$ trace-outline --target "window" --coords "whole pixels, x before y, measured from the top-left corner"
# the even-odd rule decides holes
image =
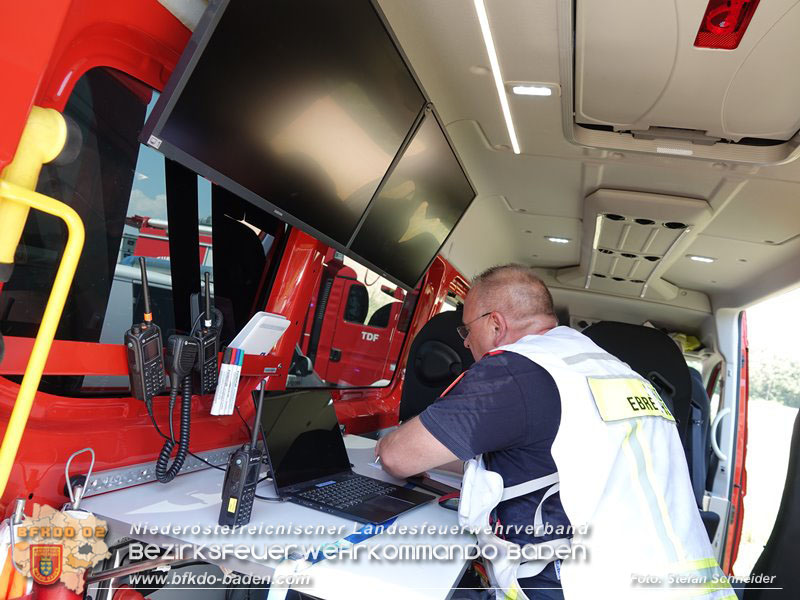
[[[385,328],[389,326],[390,319],[393,314],[393,305],[401,303],[405,293],[395,285],[348,257],[343,257],[344,266],[354,271],[359,285],[351,285],[344,311],[344,319],[349,322],[357,324],[365,324],[371,327]]]
[[[702,374],[703,372],[703,363],[702,359],[684,354],[684,358],[686,362],[688,367],[693,369],[697,371]]]
[[[145,257],[154,318],[166,339],[171,333],[188,331],[191,321],[189,291],[200,291],[201,273],[210,272],[215,303],[224,315],[223,342],[232,338],[254,312],[264,307],[269,250],[286,227],[259,210],[190,172],[182,173],[193,198],[196,192],[197,210],[187,208],[184,196],[167,199],[168,176],[163,155],[137,142],[143,124],[158,95],[148,87],[118,71],[102,68],[89,71],[78,81],[64,111],[82,130],[82,148],[77,160],[66,166],[45,165],[36,190],[72,205],[83,221],[87,238],[55,339],[120,344],[127,329],[142,319],[143,309],[139,257]],[[35,337],[45,308],[66,239],[66,230],[61,220],[38,211],[31,211],[15,257],[15,269],[0,295],[0,331],[7,336]],[[50,393],[69,396],[128,393],[128,376],[98,377],[79,376],[44,376],[39,388]],[[196,234],[200,247],[170,257],[170,235],[183,236]],[[179,219],[169,227],[168,201],[175,202]],[[214,255],[222,267],[214,273]]]
[[[224,317],[221,343],[226,344],[246,325],[252,315],[265,308],[269,283],[267,277],[270,267],[280,260],[277,250],[287,230],[286,225],[267,213],[218,186],[211,186],[211,211],[213,248],[208,260],[213,267],[213,280],[214,302]]]
[[[77,211],[84,224],[86,235],[84,248],[56,334],[56,339],[96,342],[100,341],[107,311],[110,305],[110,292],[115,275],[138,154],[137,138],[151,94],[148,88],[114,71],[95,68],[78,81],[64,112],[77,124],[82,133],[82,148],[77,160],[65,166],[45,165],[36,190],[64,201]],[[66,239],[66,229],[59,218],[31,210],[17,250],[13,275],[0,296],[0,328],[4,335],[35,337],[52,285]],[[80,391],[84,377],[44,377],[40,388],[49,392],[70,395]]]
[[[714,420],[719,410],[724,384],[724,365],[720,365],[719,370],[719,374],[715,380],[713,389],[710,398],[710,422]]]
[[[308,310],[300,344],[296,351],[286,387],[378,387],[388,385],[394,375],[417,298],[417,293],[408,294],[403,290],[359,263],[331,249],[327,254],[315,299]]]
[[[445,298],[439,310],[439,313],[459,310],[463,307],[463,302],[456,296],[450,291]]]

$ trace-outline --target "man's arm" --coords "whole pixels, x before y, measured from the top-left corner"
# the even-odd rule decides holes
[[[458,460],[456,456],[427,430],[418,417],[414,417],[396,430],[379,440],[375,448],[375,454],[380,457],[383,469],[391,475],[399,478],[403,478]]]
[[[444,464],[438,467],[438,470],[451,472],[455,474],[462,475],[464,472],[464,461],[460,460],[457,460],[452,462]]]

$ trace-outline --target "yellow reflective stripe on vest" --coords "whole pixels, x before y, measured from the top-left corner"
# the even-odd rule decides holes
[[[642,380],[631,378],[606,378],[588,377],[588,382],[596,405],[602,419],[607,422],[622,420],[645,416],[658,416],[674,422],[674,417],[651,384]]]
[[[652,453],[647,438],[643,435],[642,428],[642,421],[638,421],[636,425],[635,440],[641,448],[645,463],[647,480],[657,501],[657,505],[661,515],[665,528],[678,556],[682,558],[686,556],[683,546],[679,537],[675,531],[667,507],[666,501],[656,483],[656,479]]]
[[[674,529],[667,508],[666,501],[654,483],[655,477],[652,454],[642,428],[642,420],[638,420],[635,425],[625,422],[626,433],[621,445],[630,465],[631,476],[643,507],[647,507],[656,533],[661,540],[662,546],[672,554],[673,566],[670,575],[677,578],[684,578],[687,582],[682,586],[673,584],[671,592],[667,592],[668,598],[691,598],[697,600],[734,600],[736,596],[728,582],[720,578],[723,574],[715,558],[710,558],[686,561],[681,559],[686,555],[682,544]]]
[[[724,600],[737,598],[730,584],[725,577],[715,558],[707,558],[686,562],[676,566],[673,574],[680,577],[689,578],[686,592],[692,593],[685,597],[699,598],[709,600]]]
[[[648,447],[640,434],[641,420],[636,425],[636,431],[635,435],[633,425],[626,423],[627,432],[622,443],[622,447],[631,467],[631,474],[635,487],[638,491],[642,508],[648,510],[655,531],[661,540],[661,544],[669,553],[673,563],[681,562],[685,556],[682,544],[675,533],[666,508],[666,503],[656,486],[653,484],[654,476],[652,461]]]

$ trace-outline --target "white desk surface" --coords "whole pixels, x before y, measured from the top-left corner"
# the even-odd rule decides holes
[[[265,546],[297,544],[318,547],[355,532],[364,525],[289,502],[277,503],[255,500],[249,526],[276,525],[346,527],[341,535],[251,535],[246,532],[234,535],[213,535],[131,533],[131,526],[141,524],[160,528],[164,526],[215,526],[218,522],[224,473],[214,468],[179,476],[167,485],[154,482],[85,499],[81,506],[107,521],[114,537],[128,537],[152,544],[191,544],[195,546],[252,544],[261,555]],[[348,558],[323,560],[302,573],[310,576],[311,586],[297,588],[318,597],[330,599],[344,598],[398,598],[443,599],[448,597],[452,586],[458,581],[467,564],[456,556],[453,560],[395,561],[372,559],[363,550],[355,561]],[[407,545],[452,545],[465,546],[474,543],[474,538],[465,534],[397,534],[382,533],[359,543],[366,546]],[[435,501],[409,511],[397,519],[396,525],[449,527],[458,526],[457,512],[440,507]],[[374,440],[353,436],[344,436],[349,456],[357,473],[402,484],[379,469],[372,467]],[[223,560],[207,560],[242,573],[256,575],[271,575],[278,561],[243,560],[230,557]],[[263,496],[274,496],[272,482],[263,482],[256,492]]]

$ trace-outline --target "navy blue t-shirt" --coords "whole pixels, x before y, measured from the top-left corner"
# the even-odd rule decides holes
[[[527,358],[512,352],[501,352],[485,356],[472,367],[451,390],[420,414],[421,422],[430,433],[461,460],[468,460],[482,453],[487,468],[500,474],[507,488],[555,472],[556,466],[551,454],[551,447],[559,427],[561,415],[561,400],[555,381],[545,369]],[[535,512],[546,490],[536,492],[500,503],[495,512],[507,539],[519,544],[534,543],[562,537],[569,526],[558,492],[547,498],[542,508],[542,519],[545,526],[551,525],[553,533],[536,537],[521,530],[517,532],[510,525],[533,526]],[[557,579],[552,564],[541,575],[519,583],[525,585],[552,585]]]

